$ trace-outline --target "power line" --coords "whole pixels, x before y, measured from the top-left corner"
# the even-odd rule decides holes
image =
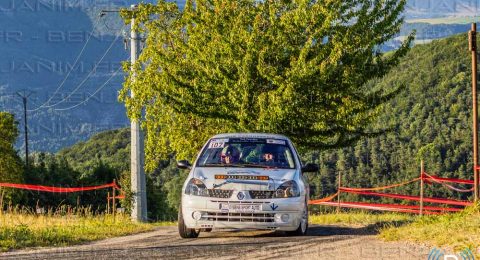
[[[9,102],[5,100],[12,99],[17,95],[15,94],[10,93],[6,93],[4,94],[0,94],[0,106],[0,111],[4,111],[9,112],[7,108],[7,102]],[[2,107],[3,105],[3,108],[1,108]]]
[[[118,40],[120,36],[121,35],[117,35],[115,39],[110,45],[98,62],[96,63],[94,67],[89,73],[83,81],[72,91],[69,95],[58,102],[54,104],[50,105],[45,105],[42,107],[46,108],[50,108],[60,104],[66,101],[67,100],[84,85],[89,78],[96,73],[96,69],[113,47],[114,45]],[[51,99],[54,97],[52,96],[50,99]]]
[[[61,83],[57,88],[53,94],[48,100],[38,107],[34,109],[30,110],[27,111],[31,112],[34,112],[39,110],[42,108],[52,100],[58,92],[64,85],[66,81],[77,64],[84,52],[91,38],[99,23],[100,19],[103,16],[99,15],[96,20],[88,37],[87,40],[82,48],[80,52],[77,56],[73,64],[65,77]]]
[[[113,31],[119,31],[121,30],[126,26],[122,26],[118,28],[110,27],[107,23],[105,19],[103,19],[103,24],[108,30]]]
[[[86,103],[109,83],[112,79],[118,75],[118,73],[122,68],[123,67],[119,67],[110,77],[104,84],[99,87],[96,91],[83,101],[78,104],[75,105],[67,108],[55,109],[57,111],[64,111],[72,109],[77,107],[81,105]]]
[[[25,90],[21,91],[23,92],[17,92],[16,94],[22,99],[24,112],[24,131],[25,151],[25,157],[26,167],[28,170],[29,164],[29,158],[28,139],[28,133],[27,114],[27,102],[28,98],[33,92]]]

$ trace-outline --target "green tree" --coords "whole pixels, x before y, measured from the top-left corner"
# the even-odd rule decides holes
[[[128,23],[133,15],[139,23],[136,27],[147,33],[146,46],[137,64],[133,64],[134,72],[128,77],[119,97],[126,104],[130,118],[140,119],[145,107],[144,127],[147,131],[146,155],[149,168],[153,169],[158,161],[173,152],[179,157],[191,158],[211,134],[220,132],[251,131],[282,133],[291,137],[300,147],[320,149],[347,145],[363,136],[378,132],[379,129],[369,129],[368,125],[376,117],[382,104],[396,95],[401,88],[398,84],[384,88],[378,88],[366,83],[388,73],[408,51],[413,35],[408,38],[399,49],[388,55],[383,54],[379,47],[399,32],[405,0],[350,0],[342,1],[278,0],[259,1],[251,0],[188,0],[183,11],[179,10],[176,4],[160,0],[157,5],[142,4],[134,11],[123,10],[122,15]],[[132,99],[130,91],[136,93]]]
[[[14,118],[12,114],[4,112],[0,112],[0,182],[17,183],[21,183],[23,178],[23,164],[14,148],[14,144],[18,135],[17,123]],[[11,199],[13,194],[13,190],[7,189],[7,193],[2,196],[5,199]]]

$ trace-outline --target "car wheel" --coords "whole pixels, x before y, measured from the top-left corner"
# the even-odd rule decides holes
[[[178,213],[178,229],[179,233],[182,238],[196,238],[198,237],[200,232],[194,229],[188,228],[186,227],[184,222],[182,210],[182,206],[180,205]]]
[[[306,203],[305,204],[304,209],[302,215],[301,222],[300,220],[299,226],[296,230],[292,231],[288,231],[285,233],[289,236],[303,236],[307,234],[308,230],[308,207]]]

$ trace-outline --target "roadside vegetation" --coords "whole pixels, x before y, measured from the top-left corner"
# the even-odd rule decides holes
[[[383,213],[354,210],[340,213],[327,213],[310,215],[309,224],[346,226],[359,227],[369,227],[378,232],[378,237],[385,241],[406,241],[418,244],[425,244],[454,252],[459,252],[469,248],[476,257],[480,257],[480,203],[475,206],[467,207],[464,211],[457,213],[447,214],[436,216],[425,216],[421,217],[416,215],[400,213]]]
[[[447,214],[439,216],[425,216],[417,219],[408,225],[396,226],[387,226],[380,230],[380,237],[387,241],[392,241],[403,240],[418,243],[424,243],[443,248],[448,248],[456,251],[460,251],[468,248],[479,257],[480,233],[480,203],[475,206],[472,206],[459,213],[453,214]]]
[[[381,226],[379,227],[388,226],[392,226],[410,222],[414,220],[415,216],[409,214],[395,213],[379,213],[363,211],[351,211],[349,212],[337,213],[333,213],[314,215],[310,215],[309,220],[310,225],[311,224],[325,225],[332,224],[354,226]]]
[[[75,209],[67,210],[66,207],[61,210],[45,214],[33,214],[27,211],[19,210],[12,210],[7,213],[0,214],[0,251],[5,251],[29,247],[56,246],[64,246],[78,244],[90,241],[131,234],[153,230],[156,226],[171,225],[175,223],[169,222],[145,223],[136,223],[131,221],[129,216],[122,214],[118,214],[114,216],[111,214],[101,214],[93,215],[89,208]]]

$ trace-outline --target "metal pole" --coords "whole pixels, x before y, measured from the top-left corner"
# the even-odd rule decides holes
[[[341,188],[341,172],[340,170],[338,177],[338,186],[337,190],[338,194],[337,197],[337,214],[340,213],[341,208],[340,207],[341,200],[340,198],[341,190],[340,192]]]
[[[147,211],[146,188],[146,179],[144,169],[144,162],[143,135],[140,128],[140,124],[138,120],[132,118],[131,125],[131,188],[133,195],[133,205],[131,217],[134,221],[143,222],[147,220]],[[139,36],[134,28],[135,24],[135,18],[133,15],[131,22],[131,61],[132,65],[136,63],[139,52]],[[133,12],[137,5],[132,5],[131,8]],[[131,90],[131,97],[134,98],[134,92]],[[132,78],[136,78],[134,74]]]
[[[23,103],[24,115],[24,132],[25,152],[25,159],[26,167],[28,170],[29,164],[29,157],[28,138],[28,133],[27,114],[27,101],[28,97],[32,94],[31,91],[28,95],[26,90],[24,90],[22,95],[20,92],[17,92],[17,95],[21,97]]]
[[[473,157],[474,189],[474,201],[477,202],[478,200],[478,180],[479,182],[478,173],[478,133],[477,128],[478,124],[477,119],[478,121],[477,100],[477,50],[476,31],[477,33],[476,27],[476,23],[472,23],[471,31],[469,33],[469,48],[471,52],[472,56],[472,99],[473,107],[472,111],[473,123]]]
[[[27,115],[27,98],[25,97],[23,97],[24,115],[24,126],[25,144],[25,156],[27,169],[29,166],[29,158],[28,139],[28,134]]]
[[[421,160],[421,172],[420,179],[421,177],[420,194],[420,216],[423,216],[424,204],[424,162],[425,161]]]

